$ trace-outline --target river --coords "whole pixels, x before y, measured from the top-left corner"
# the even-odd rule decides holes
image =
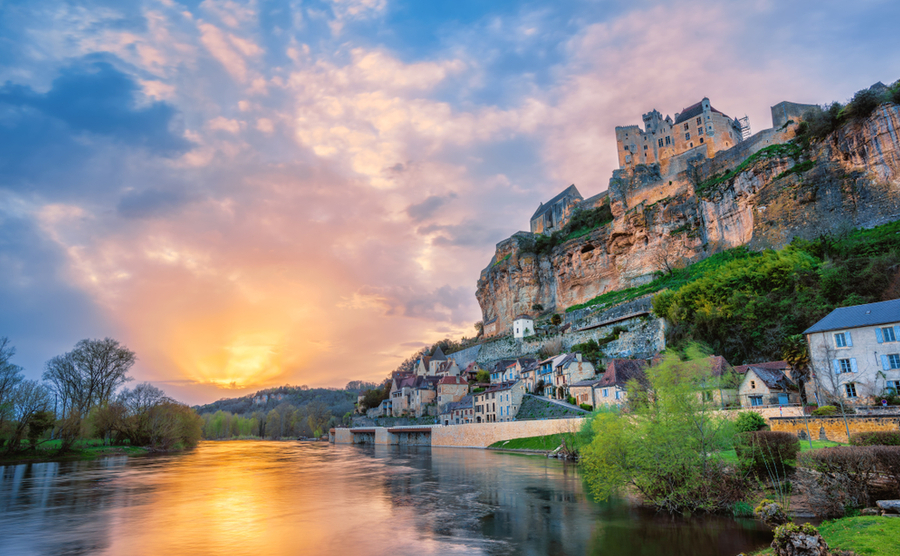
[[[599,504],[589,500],[576,466],[547,458],[472,449],[338,445],[297,442],[234,441],[201,443],[195,450],[184,454],[76,462],[28,464],[0,467],[0,555],[26,555],[333,555],[512,554],[541,555],[731,555],[763,547],[772,535],[755,521],[724,518],[672,518],[617,502]]]

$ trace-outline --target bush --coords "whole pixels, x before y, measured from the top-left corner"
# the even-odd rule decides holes
[[[840,515],[848,509],[868,506],[870,481],[875,474],[878,461],[873,447],[833,447],[809,451],[799,457],[799,464],[820,473],[815,479],[815,485],[809,494],[810,501],[826,510],[826,515]]]
[[[762,415],[754,411],[740,412],[735,420],[735,430],[739,433],[759,431],[767,425],[767,421]]]
[[[900,494],[900,446],[873,446],[869,448],[872,452],[876,460],[879,471],[893,481],[895,489],[895,494]]]
[[[571,405],[577,405],[577,401],[576,398],[570,395],[571,396],[567,396],[566,401]]]
[[[900,432],[890,431],[875,431],[871,432],[863,432],[850,434],[850,444],[856,446],[900,446]]]
[[[593,406],[589,404],[580,404],[579,407],[587,411],[593,411]]]
[[[792,433],[771,431],[741,432],[735,445],[736,453],[740,459],[758,469],[783,468],[786,462],[795,460],[800,450],[800,444],[798,438]]]
[[[834,415],[838,412],[837,407],[830,405],[823,405],[812,411],[811,415],[816,416],[830,416]]]

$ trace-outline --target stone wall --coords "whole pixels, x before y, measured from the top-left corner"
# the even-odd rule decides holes
[[[501,359],[513,359],[526,356],[536,356],[545,345],[561,341],[563,350],[568,351],[575,345],[589,341],[602,339],[609,335],[616,326],[624,326],[629,330],[621,334],[618,340],[609,343],[602,349],[607,358],[648,358],[665,349],[665,319],[646,317],[636,317],[588,330],[578,331],[531,340],[518,340],[508,337],[482,344],[477,360],[480,366],[489,366]]]
[[[583,418],[538,420],[472,424],[451,425],[432,428],[432,447],[470,447],[483,448],[499,441],[512,439],[563,433],[578,432],[582,426]]]
[[[845,443],[849,443],[843,418],[839,416],[830,417],[811,417],[807,419],[800,417],[775,417],[769,418],[771,430],[795,433],[799,438],[805,438],[807,428],[807,424],[813,440],[829,440]],[[900,416],[896,415],[886,416],[854,416],[847,416],[847,423],[851,434],[859,432],[890,431],[900,431]]]

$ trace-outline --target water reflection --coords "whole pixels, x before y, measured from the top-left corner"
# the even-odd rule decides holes
[[[732,555],[763,546],[771,536],[752,521],[743,523],[727,519],[674,519],[638,510],[622,503],[599,505],[589,501],[575,467],[549,459],[475,450],[371,446],[337,446],[315,443],[225,442],[203,444],[190,454],[145,458],[112,458],[91,462],[51,463],[0,467],[0,550],[4,555],[95,554],[255,554],[278,555],[325,554],[548,554],[561,555],[604,554]]]

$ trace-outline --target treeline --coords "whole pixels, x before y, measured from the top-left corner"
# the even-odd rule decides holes
[[[840,231],[811,240],[796,239],[783,249],[750,254],[711,269],[700,278],[658,294],[653,301],[654,313],[667,319],[672,325],[669,340],[676,346],[691,340],[703,341],[734,364],[781,359],[784,351],[794,337],[836,308],[900,298],[900,221],[868,230]]]
[[[351,381],[344,389],[322,388],[310,388],[306,386],[283,386],[266,389],[244,397],[224,399],[195,408],[203,420],[203,438],[218,440],[249,437],[273,439],[322,436],[330,428],[339,424],[349,423],[350,416],[354,410],[358,393],[377,387],[373,382]]]
[[[339,424],[349,424],[350,411],[338,417],[322,401],[313,401],[298,407],[283,402],[267,412],[257,411],[243,415],[221,410],[211,413],[202,413],[204,438],[217,440],[243,438],[269,438],[274,439],[308,437],[320,437],[327,433],[328,429]]]
[[[7,454],[34,450],[51,442],[55,451],[62,453],[72,450],[81,440],[100,440],[105,444],[125,444],[167,450],[190,447],[196,444],[200,437],[202,420],[190,408],[166,396],[163,391],[147,383],[128,389],[123,386],[132,379],[128,374],[136,359],[135,354],[113,339],[79,341],[73,350],[48,360],[42,377],[43,382],[24,379],[22,368],[11,361],[16,351],[4,336],[0,341],[0,449]]]

